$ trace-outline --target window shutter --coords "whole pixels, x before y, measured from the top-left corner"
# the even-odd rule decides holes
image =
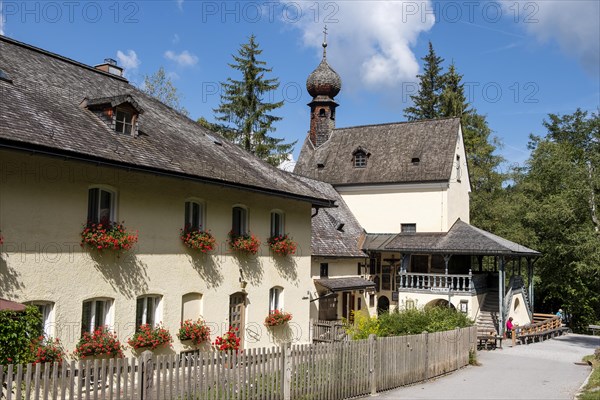
[[[143,323],[144,306],[145,298],[139,298],[137,299],[136,310],[136,328],[135,326],[136,332],[139,328]]]
[[[99,188],[93,188],[88,190],[88,212],[87,221],[90,222],[94,222],[94,223],[98,222],[98,210]]]
[[[191,204],[190,202],[186,202],[185,205],[185,217],[184,228],[191,228],[190,210],[190,206]]]
[[[82,319],[81,333],[89,332],[90,328],[91,320],[92,309],[91,311],[92,306],[92,302],[91,301],[83,302]]]

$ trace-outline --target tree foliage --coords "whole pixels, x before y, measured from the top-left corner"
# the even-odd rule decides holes
[[[523,225],[530,229],[528,244],[542,252],[542,256],[535,266],[540,281],[536,291],[536,308],[549,312],[555,312],[560,306],[572,314],[572,327],[579,330],[600,319],[600,234],[598,230],[598,198],[600,194],[600,175],[596,172],[600,163],[600,118],[596,113],[590,116],[585,112],[578,110],[572,114],[562,116],[551,114],[544,123],[547,132],[544,137],[531,136],[530,145],[532,152],[525,169],[516,183],[513,196],[519,196]]]
[[[37,306],[27,306],[25,311],[19,312],[5,310],[0,312],[0,364],[17,364],[21,363],[26,364],[35,360],[35,355],[33,351],[32,342],[36,341],[43,333],[42,318]]]
[[[180,104],[181,96],[177,89],[174,85],[170,77],[168,77],[163,67],[160,67],[154,74],[144,76],[144,83],[140,90],[153,97],[170,107],[187,116],[190,113]]]
[[[435,53],[432,43],[429,41],[429,51],[427,55],[421,59],[424,61],[424,70],[423,74],[417,76],[420,82],[420,87],[417,95],[410,95],[414,105],[405,109],[405,117],[410,121],[426,119],[431,119],[440,117],[440,96],[443,90],[444,84],[444,80],[441,74],[442,69],[441,65],[444,60]]]
[[[282,119],[270,113],[283,106],[283,101],[277,102],[268,102],[266,97],[280,86],[277,78],[266,78],[265,74],[273,72],[271,68],[266,68],[266,62],[258,59],[262,52],[253,34],[247,43],[241,45],[237,55],[233,55],[234,63],[228,65],[241,73],[241,80],[229,78],[222,85],[221,104],[215,110],[217,120],[227,123],[223,126],[217,125],[213,126],[225,137],[260,158],[276,166],[286,159],[293,149],[295,143],[283,143],[284,139],[272,137],[268,134],[275,131],[273,123]]]

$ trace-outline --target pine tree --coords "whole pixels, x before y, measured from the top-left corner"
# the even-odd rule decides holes
[[[257,58],[262,52],[253,34],[247,43],[241,45],[237,55],[233,55],[234,63],[228,65],[242,74],[241,81],[230,78],[222,84],[221,104],[215,110],[217,120],[234,125],[220,130],[223,136],[260,158],[276,166],[286,159],[293,149],[294,143],[283,143],[283,139],[275,138],[267,134],[274,131],[273,123],[282,119],[270,113],[283,105],[283,101],[271,103],[265,100],[266,95],[279,88],[279,82],[277,78],[266,78],[265,74],[272,72],[271,68],[266,68],[266,62]]]
[[[177,89],[173,84],[171,80],[167,75],[162,65],[155,74],[144,76],[144,83],[141,89],[143,92],[155,98],[164,104],[174,109],[187,116],[189,113],[184,107],[180,105],[180,95]]]
[[[456,70],[454,62],[453,61],[449,67],[448,72],[443,75],[443,88],[439,98],[440,108],[440,116],[445,117],[461,117],[465,114],[470,112],[469,108],[469,104],[464,93],[464,85],[462,82],[463,75],[459,74]]]
[[[444,84],[444,79],[441,73],[442,69],[441,65],[444,60],[436,55],[432,43],[429,41],[429,54],[421,59],[425,62],[423,74],[417,76],[420,81],[420,85],[419,92],[415,95],[410,95],[414,105],[404,110],[405,116],[409,121],[437,118],[441,116],[440,107],[440,95],[442,92]]]

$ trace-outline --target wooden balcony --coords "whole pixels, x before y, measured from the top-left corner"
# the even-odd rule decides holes
[[[422,273],[400,272],[397,277],[397,289],[401,292],[416,292],[439,293],[466,293],[473,294],[487,289],[487,276],[484,274],[474,274],[470,271],[469,274],[444,274]]]

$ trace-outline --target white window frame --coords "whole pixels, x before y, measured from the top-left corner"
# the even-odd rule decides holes
[[[156,327],[162,320],[162,295],[145,295],[139,296],[136,300],[136,314],[135,318],[136,330],[138,330],[140,325],[149,324],[153,327]],[[138,321],[138,305],[140,300],[142,300],[142,308],[141,321]],[[152,302],[153,309],[153,313],[152,318],[148,318],[148,306],[149,302]]]
[[[54,312],[55,303],[50,301],[32,301],[25,304],[36,306],[40,311],[42,315],[43,331],[46,338],[54,336],[54,329],[55,327],[54,318],[55,313]]]
[[[114,311],[114,299],[110,298],[94,298],[83,301],[82,306],[82,332],[86,332],[93,333],[96,328],[102,326],[106,326],[110,330],[112,330],[113,323],[114,317],[113,315]],[[88,326],[84,326],[83,314],[85,307],[86,303],[90,303],[90,320]],[[105,303],[103,304],[104,315],[100,316],[96,315],[96,309],[99,302]],[[102,323],[97,324],[98,317],[102,318]]]
[[[283,311],[283,287],[277,286],[273,286],[269,291],[269,313],[276,310]]]
[[[206,209],[205,202],[197,199],[187,199],[184,204],[184,228],[190,227],[194,227],[193,214],[193,206],[196,205],[199,207],[199,212],[197,224],[199,230],[206,230],[205,215],[206,217]]]
[[[101,207],[102,192],[108,193],[111,197],[110,198],[110,205],[108,218],[110,222],[115,222],[117,219],[116,207],[117,201],[117,192],[113,188],[105,186],[95,185],[97,186],[90,186],[88,189],[88,216],[89,222],[98,223],[102,220],[101,213],[102,208]],[[91,190],[94,190],[97,189],[96,208],[95,212],[98,218],[90,218],[90,208],[91,210],[90,200]]]
[[[238,204],[232,207],[232,230],[236,235],[238,234],[241,236],[249,234],[249,212],[248,207]],[[235,226],[235,209],[239,209],[243,210],[240,222],[240,229],[237,233],[234,228]]]
[[[363,151],[358,151],[354,154],[354,158],[353,163],[354,168],[366,168],[367,166],[367,158],[368,158],[367,154]]]
[[[270,236],[272,237],[276,235],[284,235],[285,233],[285,214],[283,211],[279,210],[272,210],[270,216],[271,214],[270,229]],[[274,216],[276,215],[280,216],[279,217],[279,222],[278,226],[276,226],[276,222]]]

